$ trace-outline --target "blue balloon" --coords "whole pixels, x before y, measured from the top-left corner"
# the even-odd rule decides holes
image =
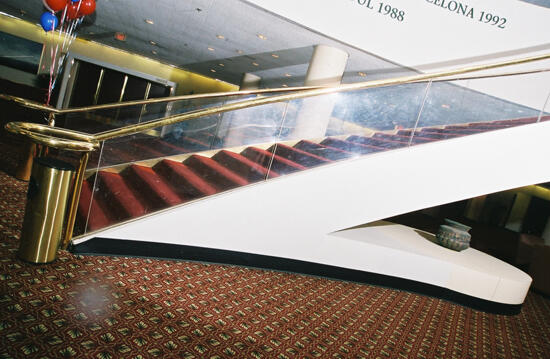
[[[77,2],[81,0],[79,0],[72,0],[72,2]]]
[[[58,21],[57,17],[53,14],[49,12],[45,12],[41,15],[40,19],[40,23],[43,28],[46,32],[53,30],[57,27],[58,23]]]

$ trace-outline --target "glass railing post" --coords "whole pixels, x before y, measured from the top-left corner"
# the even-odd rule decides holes
[[[70,202],[67,217],[67,221],[66,225],[64,238],[60,247],[63,249],[66,249],[72,239],[76,217],[82,186],[83,181],[85,172],[88,162],[90,153],[86,152],[81,155],[78,167],[76,173],[73,186],[73,190],[70,197]]]

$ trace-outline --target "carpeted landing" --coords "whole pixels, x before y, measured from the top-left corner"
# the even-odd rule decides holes
[[[16,254],[25,201],[26,185],[0,171],[0,349],[0,358],[167,358],[500,358],[550,358],[550,300],[530,292],[520,315],[511,316],[492,315],[467,308],[442,300],[391,289],[300,275],[220,265],[210,265],[179,261],[100,257],[80,257],[61,251],[57,261],[47,265],[30,265],[17,259]]]

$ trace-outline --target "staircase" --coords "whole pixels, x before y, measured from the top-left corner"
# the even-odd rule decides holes
[[[190,201],[241,186],[357,156],[458,137],[537,122],[537,118],[522,118],[510,120],[422,128],[415,130],[376,131],[370,136],[354,135],[323,138],[319,141],[306,140],[290,143],[276,143],[268,146],[252,145],[239,150],[225,149],[210,151],[213,135],[201,134],[191,137],[183,136],[170,142],[156,137],[142,135],[135,137],[130,146],[106,146],[102,155],[125,162],[133,161],[138,150],[143,158],[157,159],[99,170],[84,181],[79,205],[75,235],[96,230]],[[184,160],[175,160],[187,152]],[[550,116],[545,116],[540,121],[550,120]],[[92,162],[98,162],[97,156]]]

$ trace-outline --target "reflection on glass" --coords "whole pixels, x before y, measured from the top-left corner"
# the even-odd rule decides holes
[[[536,122],[539,111],[521,98],[520,94],[507,91],[515,88],[517,82],[528,83],[531,75],[525,76],[513,76],[502,78],[476,79],[464,81],[435,82],[430,89],[416,131],[409,129],[400,130],[397,134],[403,136],[413,136],[413,143],[424,143],[438,140],[454,138],[494,130]]]

